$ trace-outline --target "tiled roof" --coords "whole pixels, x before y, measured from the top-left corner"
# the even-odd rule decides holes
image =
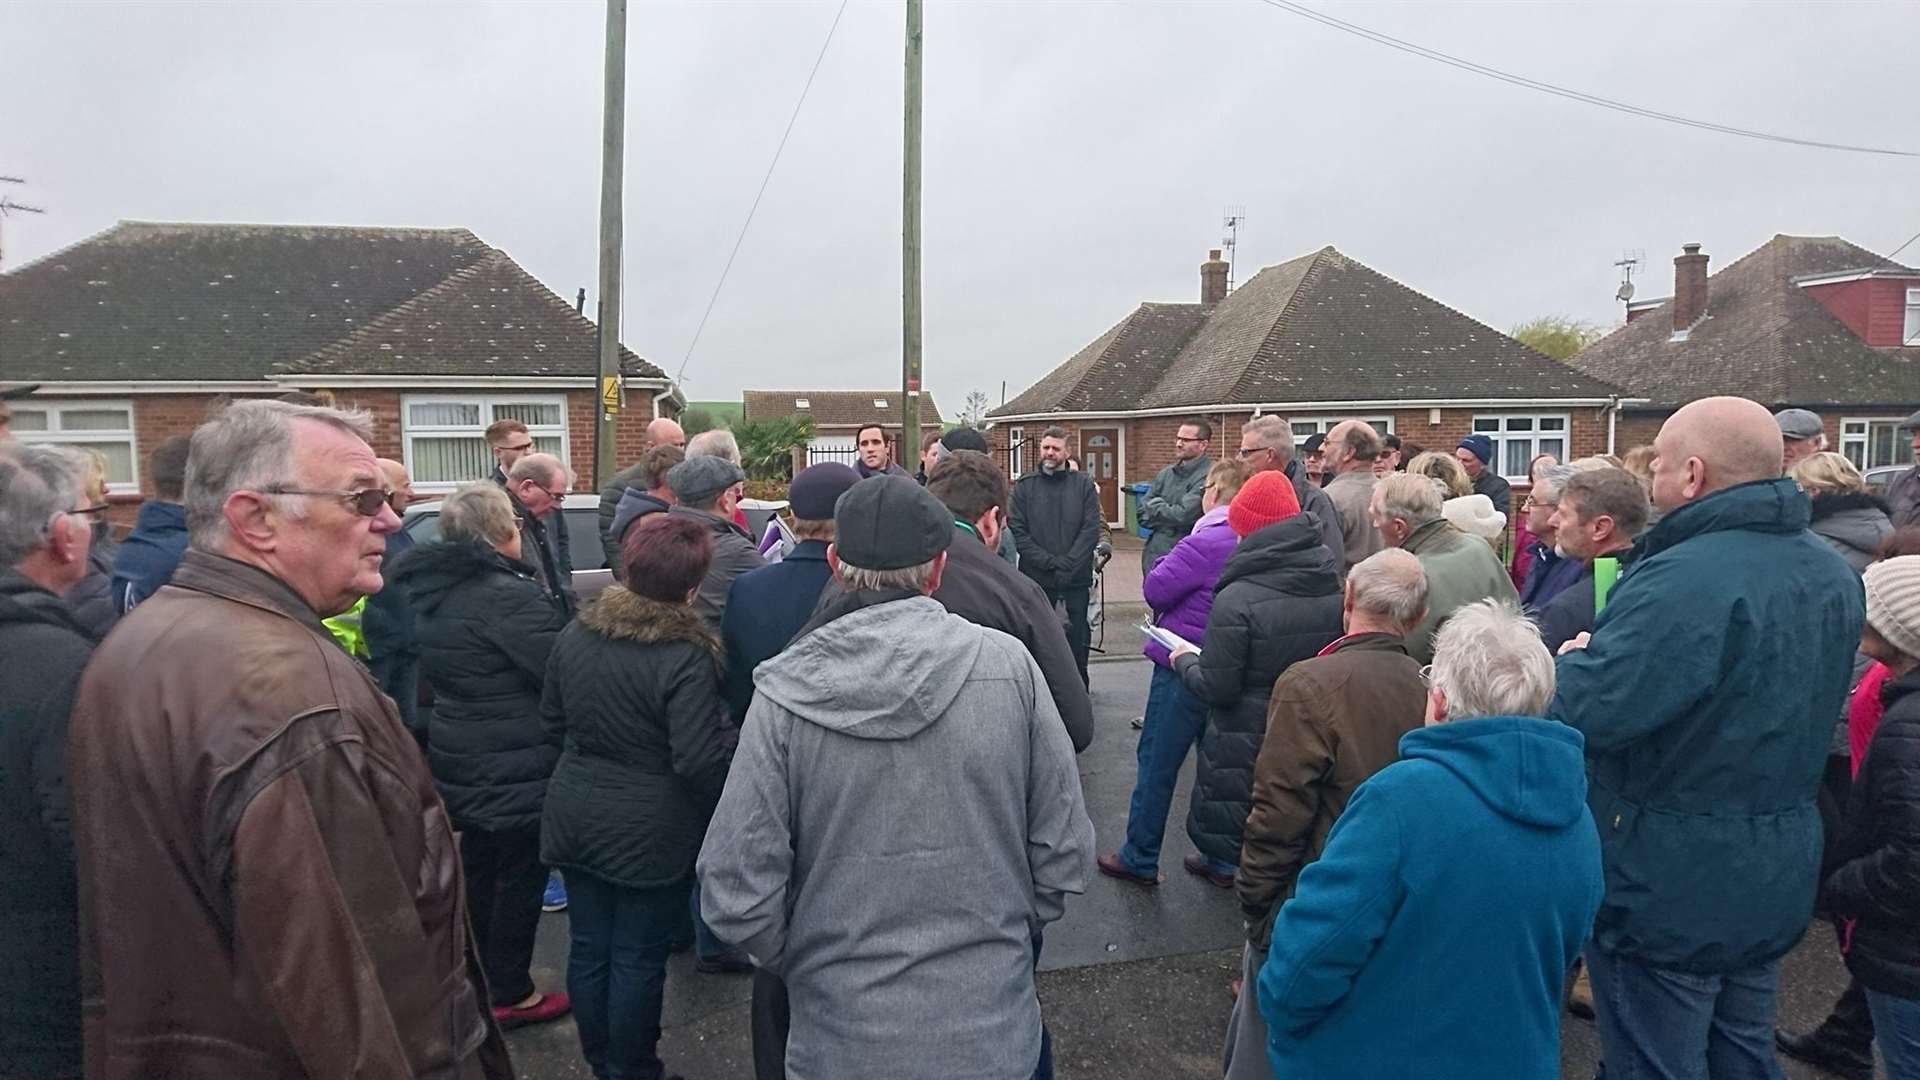
[[[1729,394],[1747,397],[1770,406],[1912,403],[1920,400],[1920,349],[1877,349],[1866,344],[1793,279],[1810,275],[1855,270],[1907,268],[1840,238],[1776,235],[1772,240],[1708,277],[1707,317],[1690,328],[1685,341],[1672,341],[1672,299],[1645,313],[1575,356],[1569,363],[1585,372],[1623,385],[1656,406],[1673,406],[1705,396]]]
[[[1328,247],[1261,271],[1218,304],[1147,304],[992,415],[1001,416],[1056,412],[1117,412],[1142,409],[1311,401],[1414,400],[1442,398],[1531,399],[1580,397],[1606,398],[1619,392],[1615,387],[1561,365],[1495,330]],[[1136,333],[1137,325],[1150,316],[1155,332]]]
[[[457,276],[493,261],[487,280],[516,280],[538,288],[538,299],[519,297],[514,309],[531,322],[560,326],[559,312],[530,317],[542,305],[571,308],[521,271],[506,274],[496,263],[511,261],[466,229],[433,229],[123,222],[95,236],[0,276],[0,374],[9,379],[57,381],[243,381],[267,379],[336,345],[347,345],[377,321],[390,333],[409,331],[408,343],[417,342],[417,324],[382,320],[443,284],[441,295],[460,295]],[[440,348],[429,352],[435,367],[430,373],[392,368],[374,338],[364,355],[378,373],[458,375],[542,374],[517,368],[498,350]],[[438,335],[470,346],[487,339],[476,329]],[[333,374],[365,374],[336,365]]]
[[[562,377],[595,376],[598,370],[597,326],[498,250],[316,353],[285,366],[290,374],[315,374],[469,376],[479,374]],[[664,380],[665,373],[622,346],[623,372],[629,376]]]
[[[868,391],[748,390],[743,392],[743,418],[744,422],[803,415],[813,417],[816,428],[838,427],[874,423],[899,426],[902,411],[901,390]],[[943,421],[931,392],[923,390],[920,396],[920,423],[929,426],[942,426]]]

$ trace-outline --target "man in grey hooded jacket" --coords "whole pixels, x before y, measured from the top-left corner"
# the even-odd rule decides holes
[[[1035,662],[1016,639],[949,614],[933,599],[955,531],[947,508],[907,478],[883,476],[861,481],[839,499],[830,565],[844,587],[782,654],[756,669],[754,702],[698,864],[704,917],[713,931],[786,980],[792,1010],[785,1069],[793,1080],[863,1076],[909,1079],[961,1076],[1026,1080],[1042,1058],[1042,1026],[1033,973],[1038,932],[1063,914],[1066,894],[1083,892],[1093,870],[1094,843],[1069,740]]]

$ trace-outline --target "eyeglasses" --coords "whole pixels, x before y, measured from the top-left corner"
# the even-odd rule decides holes
[[[1551,501],[1541,500],[1529,495],[1523,504],[1523,509],[1542,508],[1552,509],[1557,507],[1557,501]]]
[[[109,504],[101,503],[73,509],[67,512],[72,515],[88,516],[102,514],[109,510]]]
[[[502,446],[494,448],[498,451],[523,452],[533,449],[535,444],[530,441],[526,443],[512,446]]]
[[[1248,458],[1258,454],[1269,452],[1269,448],[1261,447],[1247,448],[1243,447],[1237,451],[1237,456],[1241,458]]]
[[[266,494],[339,498],[348,504],[358,515],[370,518],[378,516],[382,509],[386,509],[393,493],[389,489],[377,487],[358,489],[303,489],[274,485],[262,489]]]
[[[1433,668],[1432,663],[1419,668],[1418,675],[1422,682],[1430,686],[1432,684]]]

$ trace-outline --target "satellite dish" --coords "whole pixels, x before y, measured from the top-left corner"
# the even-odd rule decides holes
[[[1631,281],[1623,282],[1616,294],[1616,299],[1622,302],[1627,302],[1631,300],[1634,294],[1634,287]]]

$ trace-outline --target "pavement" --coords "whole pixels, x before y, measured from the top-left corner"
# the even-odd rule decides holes
[[[1213,1080],[1220,1075],[1219,1056],[1230,1005],[1229,983],[1237,974],[1241,928],[1234,896],[1183,873],[1180,860],[1193,849],[1183,830],[1193,763],[1189,760],[1175,799],[1162,855],[1164,885],[1150,890],[1094,875],[1086,895],[1069,899],[1066,918],[1048,928],[1038,985],[1045,1016],[1056,1043],[1056,1075],[1063,1080]],[[698,975],[689,954],[681,954],[670,963],[660,1051],[670,1070],[693,1080],[751,1080],[747,977]],[[1142,714],[1151,670],[1145,660],[1116,660],[1092,667],[1097,738],[1080,759],[1083,787],[1101,852],[1115,850],[1123,836],[1135,770],[1136,734],[1127,723]],[[1785,962],[1779,1006],[1783,1025],[1797,1031],[1814,1027],[1843,988],[1846,979],[1830,931],[1817,926]],[[523,1080],[590,1078],[570,1019],[508,1035]],[[544,915],[536,950],[534,980],[541,989],[565,989],[566,915]],[[1563,1079],[1590,1080],[1599,1049],[1591,1023],[1568,1017],[1563,1026]],[[1811,1080],[1828,1075],[1782,1058],[1788,1078]]]

